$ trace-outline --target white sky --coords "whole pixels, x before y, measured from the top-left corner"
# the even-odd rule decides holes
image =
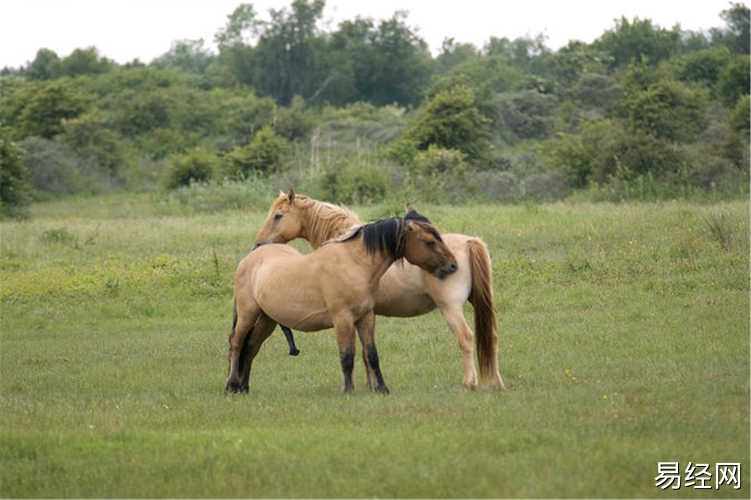
[[[100,54],[123,64],[137,58],[146,63],[168,51],[173,41],[203,38],[207,47],[214,48],[214,33],[226,24],[227,17],[239,3],[252,3],[262,19],[268,19],[268,9],[288,7],[292,0],[106,0],[0,0],[0,68],[22,66],[33,60],[39,48],[49,48],[63,58],[76,48],[97,47]],[[408,10],[408,25],[416,28],[436,55],[445,37],[452,37],[458,42],[470,42],[481,48],[491,36],[513,38],[544,34],[551,49],[558,49],[570,40],[579,40],[589,43],[614,26],[614,19],[622,17],[648,19],[665,29],[679,23],[684,30],[702,30],[725,25],[718,14],[731,6],[728,0],[463,0],[456,1],[425,0],[327,0],[323,18],[332,31],[341,20],[352,19],[359,15],[377,20],[388,18],[397,10]]]

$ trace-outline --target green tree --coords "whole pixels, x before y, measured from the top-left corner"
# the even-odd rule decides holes
[[[702,89],[693,89],[680,82],[673,80],[661,80],[644,90],[627,92],[618,105],[621,112],[626,116],[631,129],[643,131],[656,137],[672,141],[691,141],[706,128],[707,122],[705,109],[707,104],[707,92]]]
[[[519,139],[545,139],[555,126],[555,114],[557,99],[554,95],[543,94],[533,90],[527,90],[519,92],[498,94],[496,98],[496,121],[505,138],[510,140]]]
[[[58,78],[61,74],[61,63],[60,59],[56,53],[49,49],[43,48],[38,50],[35,58],[26,70],[26,76],[31,80],[52,80]]]
[[[174,69],[189,75],[193,84],[201,88],[208,89],[213,87],[213,82],[209,71],[216,58],[205,48],[203,39],[196,40],[184,40],[173,42],[171,50],[151,62],[151,66],[162,69]]]
[[[725,44],[734,54],[749,54],[751,41],[750,29],[751,21],[751,12],[746,5],[739,3],[731,2],[731,8],[722,11],[720,17],[727,23],[727,30],[712,30],[713,37],[716,42]]]
[[[168,189],[175,189],[180,187],[189,185],[193,182],[208,182],[215,175],[219,162],[217,156],[200,147],[183,154],[174,154],[169,158],[169,162],[166,185]]]
[[[382,20],[377,27],[371,19],[359,19],[341,22],[338,30],[332,34],[331,53],[337,65],[332,68],[332,74],[338,75],[340,86],[346,89],[350,85],[350,97],[346,102],[362,100],[381,106],[395,103],[402,106],[416,106],[421,102],[423,90],[429,82],[432,61],[426,44],[406,22],[407,14],[398,10],[390,19]]]
[[[76,89],[76,85],[70,80],[66,78],[38,84],[30,89],[29,100],[23,104],[16,123],[20,137],[37,136],[45,138],[50,138],[62,132],[62,120],[76,117],[86,110],[89,104],[89,99]]]
[[[714,88],[722,71],[727,65],[730,59],[730,54],[726,47],[717,47],[688,53],[684,55],[671,59],[669,64],[677,78],[686,83],[693,83],[701,85],[709,89]]]
[[[249,145],[235,149],[223,158],[223,169],[226,175],[232,178],[246,178],[255,173],[265,175],[269,173],[281,171],[290,149],[289,144],[286,140],[278,136],[271,127],[265,127],[258,132]]]
[[[324,6],[324,0],[294,0],[290,9],[270,10],[271,21],[265,25],[259,37],[258,43],[253,52],[254,59],[257,69],[253,75],[253,85],[261,94],[272,95],[280,104],[287,105],[295,95],[306,97],[313,95],[326,78],[321,75],[327,71],[323,67],[323,58],[318,57],[324,46],[324,41],[317,27],[317,23],[321,19]]]
[[[7,217],[22,218],[28,216],[27,208],[31,202],[31,189],[28,178],[28,173],[24,167],[21,160],[22,151],[12,142],[8,128],[0,127],[0,217]]]
[[[61,74],[71,77],[82,75],[94,75],[104,73],[114,68],[115,64],[107,58],[101,57],[95,47],[90,47],[86,49],[76,49],[68,56],[61,61]]]
[[[460,151],[465,154],[470,162],[478,162],[486,158],[489,151],[489,143],[487,139],[487,127],[490,121],[481,114],[475,106],[475,96],[472,88],[459,85],[447,90],[440,92],[421,107],[415,120],[409,127],[405,133],[405,140],[414,143],[419,150],[426,150],[429,146],[434,145],[444,149],[452,149]]]
[[[722,70],[718,78],[716,93],[721,102],[727,107],[732,107],[742,95],[746,95],[750,93],[750,83],[751,61],[747,55],[737,55],[731,59],[727,66]]]
[[[62,127],[62,133],[56,139],[78,155],[82,157],[94,160],[98,166],[102,168],[114,177],[120,176],[132,157],[129,150],[110,126],[110,122],[105,115],[98,111],[90,112],[69,120],[63,120]]]
[[[675,27],[671,30],[666,30],[653,25],[649,19],[641,20],[637,17],[630,21],[622,16],[613,29],[607,31],[593,43],[593,47],[604,52],[612,57],[609,67],[614,68],[625,66],[634,60],[639,60],[643,57],[647,58],[650,64],[656,65],[661,61],[669,58],[678,53],[681,41],[679,28]]]
[[[751,110],[751,99],[749,95],[742,96],[744,97],[739,98],[734,109],[730,114],[728,121],[731,129],[736,132],[743,133],[748,141],[749,137],[749,126]]]

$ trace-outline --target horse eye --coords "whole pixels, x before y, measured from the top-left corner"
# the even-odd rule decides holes
[[[277,213],[276,215],[275,213],[274,220],[280,220],[283,216],[284,215],[280,213]]]
[[[431,247],[435,246],[436,242],[433,240],[429,240],[431,241],[427,241],[426,244]]]

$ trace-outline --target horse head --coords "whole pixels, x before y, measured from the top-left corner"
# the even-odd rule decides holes
[[[263,225],[257,235],[254,244],[253,249],[265,244],[272,243],[286,243],[303,235],[303,208],[305,201],[309,199],[306,196],[298,195],[291,188],[287,194],[280,190],[278,198],[272,203]]]

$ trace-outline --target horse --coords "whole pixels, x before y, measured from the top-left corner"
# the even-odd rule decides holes
[[[235,274],[233,324],[229,340],[229,368],[225,392],[247,393],[252,363],[261,346],[279,323],[304,331],[317,331],[334,327],[336,334],[344,383],[344,393],[354,391],[353,373],[356,329],[362,346],[368,387],[377,392],[388,393],[382,374],[374,338],[375,320],[375,298],[381,277],[394,262],[404,259],[440,280],[457,270],[456,258],[443,241],[441,236],[427,218],[413,212],[404,217],[397,217],[353,227],[346,233],[306,255],[287,245],[269,244],[254,248],[239,264]]]
[[[474,313],[476,348],[481,378],[502,391],[505,387],[498,368],[498,335],[494,308],[491,261],[487,247],[480,238],[459,234],[442,234],[443,239],[450,250],[456,255],[459,269],[444,280],[438,280],[414,265],[391,266],[382,278],[376,298],[375,314],[396,317],[412,317],[422,315],[438,308],[458,341],[463,361],[463,386],[473,391],[479,385],[472,351],[473,333],[462,313],[467,300],[473,305]],[[357,215],[343,207],[316,200],[294,192],[292,188],[288,193],[280,192],[278,198],[272,203],[266,219],[255,240],[256,245],[267,243],[285,243],[300,237],[308,241],[314,249],[320,247],[328,240],[342,234],[361,223]],[[285,331],[291,351],[294,345],[291,332]],[[408,204],[407,212],[413,208]]]

